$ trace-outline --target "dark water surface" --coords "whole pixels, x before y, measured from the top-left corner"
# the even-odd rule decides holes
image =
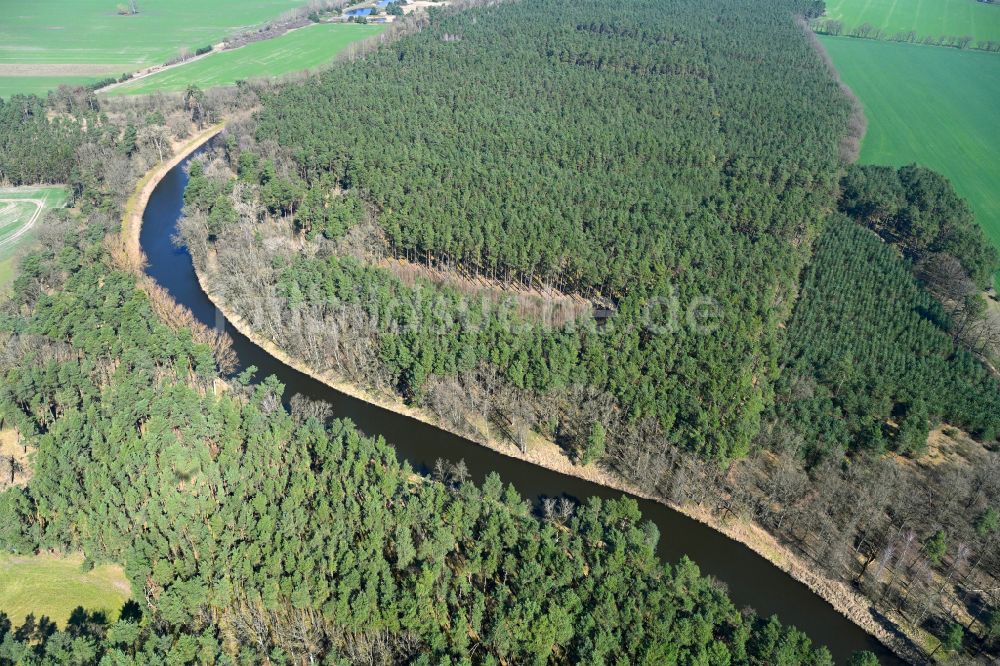
[[[884,663],[901,663],[876,640],[834,610],[832,606],[748,548],[698,522],[660,504],[638,498],[643,517],[657,524],[661,536],[657,551],[664,561],[675,562],[685,554],[698,564],[702,572],[723,581],[737,607],[751,606],[762,616],[777,614],[784,623],[794,624],[818,643],[828,646],[838,663],[844,663],[854,650],[867,649],[877,654]],[[504,456],[477,444],[428,425],[340,393],[279,362],[227,324],[241,367],[257,366],[259,377],[275,374],[285,385],[288,396],[298,393],[331,403],[336,416],[350,418],[366,434],[383,436],[414,469],[427,471],[439,457],[454,461],[464,458],[473,479],[480,483],[487,473],[496,471],[506,483],[512,483],[524,497],[537,501],[541,497],[566,496],[581,502],[589,497],[620,498],[621,492]],[[187,182],[186,161],[169,172],[154,191],[145,212],[140,242],[149,260],[147,273],[206,324],[214,327],[220,315],[199,286],[188,251],[172,244],[183,202],[183,192]]]

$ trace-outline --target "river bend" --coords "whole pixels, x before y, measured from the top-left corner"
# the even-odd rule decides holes
[[[698,564],[702,572],[723,581],[737,607],[751,606],[762,616],[777,614],[784,623],[793,624],[808,634],[815,643],[825,644],[841,665],[855,650],[869,650],[878,655],[882,663],[902,663],[878,641],[838,612],[830,604],[752,550],[701,523],[657,502],[636,498],[644,518],[655,523],[661,533],[657,552],[664,561],[673,562],[685,554]],[[335,416],[350,418],[366,435],[382,435],[415,470],[428,471],[438,457],[454,461],[464,459],[472,479],[479,483],[491,471],[497,472],[505,483],[512,483],[523,496],[537,502],[542,497],[567,497],[579,502],[591,496],[619,498],[623,493],[588,481],[554,472],[498,453],[460,437],[415,420],[342,394],[278,361],[227,324],[241,368],[256,365],[259,378],[273,374],[286,386],[286,398],[297,393],[331,403]],[[147,273],[179,302],[191,310],[197,319],[209,326],[227,323],[200,287],[188,251],[173,244],[182,208],[188,158],[168,172],[153,192],[143,216],[140,244],[148,259]]]

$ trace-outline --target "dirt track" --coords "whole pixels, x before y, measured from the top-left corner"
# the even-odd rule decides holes
[[[6,237],[0,239],[0,252],[15,246],[20,239],[33,228],[45,206],[45,199],[10,199],[0,198],[0,204],[6,204],[5,208],[0,208],[0,214],[20,203],[29,203],[34,204],[36,208],[30,219],[13,233]]]
[[[110,84],[96,90],[95,93],[105,93],[109,91],[149,76],[192,63],[224,50],[224,42],[212,45],[212,50],[202,54],[193,56],[182,61],[171,64],[160,64],[147,67],[131,73],[131,77],[126,80]]]

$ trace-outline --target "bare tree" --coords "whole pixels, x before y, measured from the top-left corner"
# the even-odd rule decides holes
[[[138,133],[138,137],[141,145],[154,149],[158,157],[160,163],[164,160],[164,152],[169,146],[169,138],[166,130],[163,126],[157,125],[148,125],[141,128]]]
[[[781,456],[778,462],[765,478],[765,490],[768,494],[772,503],[777,504],[773,516],[768,516],[772,521],[776,529],[781,529],[784,522],[793,512],[792,506],[805,495],[808,489],[808,477],[797,462],[789,456]]]
[[[945,308],[952,320],[951,334],[972,351],[984,357],[1000,353],[1000,317],[989,312],[978,288],[955,257],[943,252],[927,255],[918,263],[916,273]]]
[[[263,217],[263,210],[257,190],[250,184],[241,180],[236,182],[231,193],[230,198],[234,208],[240,216],[241,220],[256,223]]]
[[[469,471],[464,459],[460,459],[459,461],[451,466],[450,473],[450,477],[454,484],[459,485],[464,484],[469,478]]]
[[[542,515],[548,520],[553,520],[557,513],[557,504],[555,498],[545,497],[542,501]]]
[[[930,292],[941,300],[946,301],[957,301],[976,291],[975,286],[969,278],[961,263],[954,257],[947,253],[942,252],[925,255],[918,263],[916,267],[916,274],[919,279],[924,282]]]
[[[190,134],[190,119],[184,112],[179,110],[173,112],[166,117],[166,125],[172,138],[176,140],[182,140],[187,138]]]
[[[872,575],[873,584],[876,590],[881,580],[883,574],[889,565],[894,555],[896,546],[893,543],[889,543],[884,546],[879,555],[876,567]]]
[[[575,511],[576,506],[573,501],[565,497],[561,497],[558,502],[557,513],[562,522],[568,521],[572,516]]]
[[[246,595],[241,593],[235,596],[235,600],[226,612],[228,619],[227,626],[231,627],[236,636],[236,643],[248,642],[254,645],[260,653],[265,654],[270,652],[272,647],[270,638],[269,615],[259,599],[249,600]]]
[[[290,400],[291,413],[296,422],[301,425],[311,418],[315,418],[321,423],[325,423],[334,416],[333,408],[328,402],[321,400],[315,400],[307,397],[300,393],[296,393]]]
[[[446,482],[448,477],[448,463],[442,458],[436,458],[432,471],[432,478],[439,482]]]

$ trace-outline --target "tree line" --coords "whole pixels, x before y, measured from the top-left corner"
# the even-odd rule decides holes
[[[811,22],[812,29],[819,33],[834,36],[839,36],[843,35],[858,38],[908,43],[916,43],[933,46],[941,46],[961,49],[972,48],[978,50],[990,52],[1000,52],[1000,41],[994,40],[976,40],[970,35],[920,35],[914,30],[904,30],[893,32],[888,31],[866,22],[849,29],[845,26],[844,21],[826,18],[818,18]]]

